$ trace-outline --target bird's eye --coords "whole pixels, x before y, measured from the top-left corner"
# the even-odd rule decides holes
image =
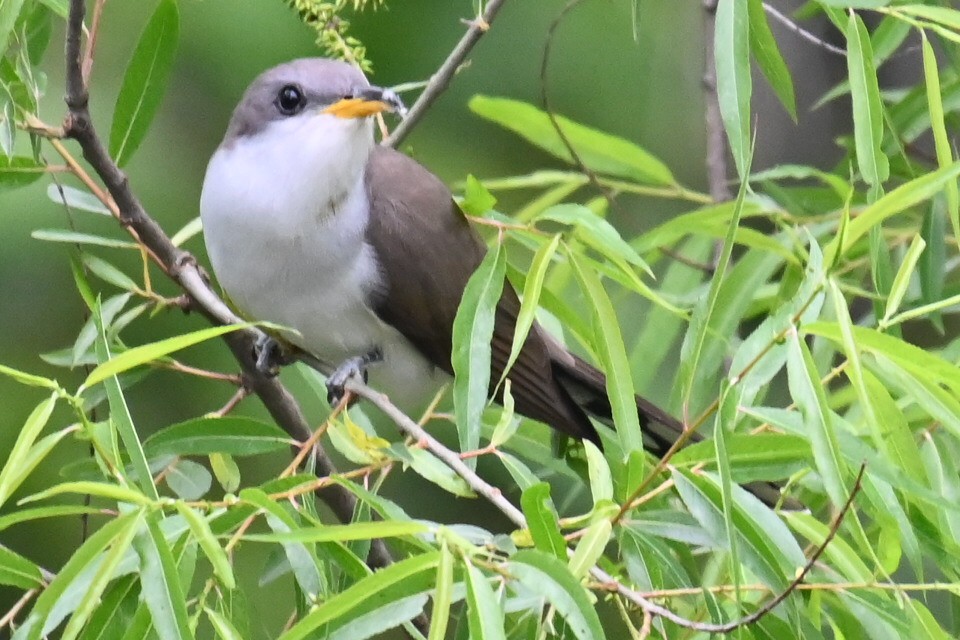
[[[276,104],[279,111],[284,115],[291,116],[301,111],[305,104],[305,100],[302,92],[296,85],[286,85],[280,89],[277,95]]]

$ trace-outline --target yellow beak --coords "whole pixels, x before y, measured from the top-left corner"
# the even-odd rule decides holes
[[[361,118],[371,116],[386,111],[394,111],[394,106],[382,100],[370,100],[362,98],[345,98],[336,102],[322,110],[321,113],[333,115],[342,118]]]

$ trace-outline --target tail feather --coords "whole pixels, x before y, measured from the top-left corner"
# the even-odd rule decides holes
[[[603,373],[578,357],[574,356],[573,363],[554,361],[555,376],[577,404],[587,413],[610,428],[614,428],[612,409],[606,390],[606,380]],[[636,395],[636,402],[644,439],[644,448],[661,459],[675,444],[686,431],[684,424],[641,396]],[[744,487],[767,505],[773,506],[782,501],[780,484],[771,482],[753,482]],[[687,434],[686,442],[690,444],[705,440],[704,436],[697,432]]]

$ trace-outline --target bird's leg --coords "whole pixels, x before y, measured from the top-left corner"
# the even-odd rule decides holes
[[[255,368],[261,374],[269,377],[273,377],[279,374],[280,367],[292,363],[294,359],[281,343],[272,337],[264,333],[259,336],[254,346]]]
[[[361,378],[365,383],[367,379],[367,366],[383,361],[383,354],[379,347],[375,348],[366,354],[349,358],[340,364],[328,377],[326,383],[328,394],[328,400],[331,406],[336,406],[344,396],[346,383],[352,378]]]

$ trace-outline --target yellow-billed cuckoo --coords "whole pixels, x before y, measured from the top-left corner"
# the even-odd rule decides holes
[[[301,59],[272,68],[253,81],[233,114],[224,139],[208,165],[201,201],[201,215],[210,259],[223,288],[235,305],[251,319],[274,322],[297,331],[285,337],[319,361],[341,393],[346,376],[369,364],[369,381],[400,407],[415,415],[451,376],[452,326],[467,280],[482,260],[485,248],[441,181],[411,158],[374,143],[372,114],[403,109],[399,99],[390,91],[371,86],[361,72],[345,63],[321,59]],[[535,323],[509,375],[517,411],[565,434],[599,443],[599,437],[587,414],[611,424],[604,374],[565,348]],[[506,364],[520,307],[517,294],[507,283],[497,308],[492,350],[492,383],[497,383]],[[639,396],[637,402],[650,449],[660,456],[682,432],[682,424]]]

